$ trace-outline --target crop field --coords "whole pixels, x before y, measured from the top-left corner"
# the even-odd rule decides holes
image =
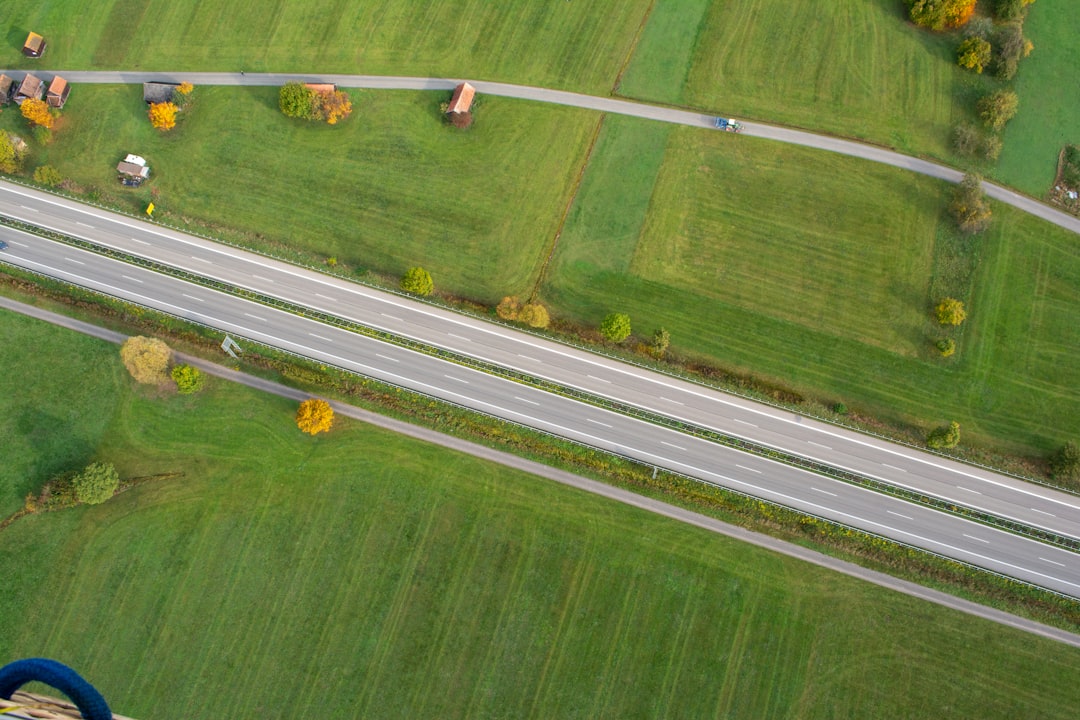
[[[165,135],[151,128],[138,86],[80,86],[74,89],[52,143],[43,149],[37,145],[27,167],[49,164],[90,192],[141,213],[151,199],[168,222],[221,235],[243,244],[289,257],[298,251],[317,263],[334,256],[339,262],[397,275],[416,263],[431,271],[439,289],[494,302],[511,289],[533,283],[556,229],[598,118],[590,112],[499,98],[483,98],[473,127],[464,133],[443,123],[438,112],[442,93],[354,91],[351,118],[333,127],[285,118],[277,108],[277,89],[197,88],[193,105],[174,129]],[[153,170],[149,187],[127,190],[117,184],[114,167],[130,151],[146,157]],[[16,111],[0,114],[0,126],[25,134],[25,123]]]
[[[77,0],[9,0],[4,7],[5,20],[10,23],[0,55],[0,65],[7,67],[38,67],[76,69],[267,71],[467,77],[554,86],[592,92],[609,92],[649,4],[648,0],[629,0],[598,5],[585,2],[531,2],[527,0],[433,0],[422,3],[382,0],[348,3],[329,0],[243,0],[226,3],[209,3],[198,0],[104,0],[88,5]],[[23,59],[19,51],[30,29],[44,35],[49,45],[41,61]]]
[[[115,462],[123,477],[182,471],[184,477],[140,485],[102,505],[22,518],[1,532],[0,662],[38,654],[65,660],[94,682],[118,712],[141,718],[240,717],[894,717],[1071,718],[1080,699],[1074,677],[1080,651],[894,593],[608,501],[351,421],[313,440],[292,425],[293,403],[216,381],[202,395],[185,398],[136,389],[118,364],[116,347],[4,312],[0,314],[5,391],[0,396],[0,417],[25,416],[31,402],[40,417],[61,417],[78,397],[97,397],[95,428],[80,435],[67,423],[13,423],[5,428],[35,486],[47,472],[101,458]],[[66,351],[63,364],[27,361],[26,346]],[[27,477],[3,468],[5,498]]]
[[[659,129],[636,120],[608,118],[541,291],[558,314],[595,327],[607,311],[629,312],[638,337],[647,338],[661,325],[670,331],[674,350],[757,375],[827,402],[842,401],[865,414],[929,427],[956,418],[967,434],[1004,450],[1042,454],[1080,433],[1080,419],[1074,411],[1080,379],[1074,359],[1080,351],[1080,261],[1072,235],[999,205],[992,230],[973,243],[952,242],[945,210],[945,183],[826,153],[686,128]],[[952,294],[970,303],[957,358],[943,361],[931,344],[940,332],[930,318],[930,307],[937,295]]]
[[[1080,50],[1076,41],[1080,34],[1080,17],[1074,4],[1068,0],[1042,0],[1030,10],[1023,30],[1036,46],[1034,52],[1021,63],[1014,86],[1020,100],[1018,115],[1007,126],[1003,136],[1004,146],[999,163],[993,174],[995,178],[1036,197],[1043,197],[1053,182],[1058,154],[1064,144],[1080,144],[1080,102],[1074,89],[1070,90],[1069,79],[1076,75],[1076,59]]]

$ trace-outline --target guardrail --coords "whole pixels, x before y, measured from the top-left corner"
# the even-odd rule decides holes
[[[327,313],[322,312],[131,254],[52,231],[0,215],[0,223],[92,252],[300,316],[495,376],[697,437],[704,440],[928,507],[982,524],[1076,552],[1080,551],[1080,540],[981,511],[971,507],[912,490],[749,440],[672,418],[519,371],[371,327]]]

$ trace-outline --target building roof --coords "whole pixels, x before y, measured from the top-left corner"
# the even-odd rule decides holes
[[[172,101],[173,93],[180,84],[177,83],[143,82],[143,93],[144,101],[149,104],[153,104]]]
[[[458,85],[455,89],[447,111],[449,113],[464,113],[469,111],[475,95],[475,88],[470,84],[466,82]]]
[[[0,74],[0,95],[4,96],[0,99],[6,100],[14,87],[14,80],[5,74]]]
[[[32,52],[37,53],[41,52],[44,45],[44,37],[34,32],[30,32],[24,44],[24,49],[29,50]]]
[[[68,84],[66,80],[59,76],[54,76],[49,86],[48,91],[49,95],[62,96],[68,88]]]
[[[149,176],[149,168],[143,165],[122,161],[117,164],[117,172],[134,177],[141,177],[145,178]]]
[[[17,94],[26,97],[40,98],[44,88],[43,83],[40,79],[33,75],[28,73],[23,79],[19,86]]]
[[[305,83],[305,87],[315,92],[327,94],[335,92],[337,89],[335,84]]]

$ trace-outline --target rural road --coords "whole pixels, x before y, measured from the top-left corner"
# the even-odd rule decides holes
[[[1080,599],[1080,554],[1071,552],[700,439],[324,324],[9,228],[0,228],[0,236],[10,244],[0,260],[214,327],[243,341],[250,339],[527,426],[880,535]],[[139,254],[186,266],[199,274],[234,276],[239,285],[259,284],[275,296],[296,293],[336,315],[405,329],[407,334],[426,336],[431,326],[442,330],[428,341],[440,346],[452,333],[460,343],[476,345],[472,354],[513,353],[534,372],[569,366],[611,396],[637,384],[664,394],[651,398],[681,411],[701,402],[717,423],[728,422],[727,410],[750,413],[755,428],[773,421],[781,432],[808,432],[823,440],[805,419],[507,329],[162,228],[24,189],[6,190],[0,212],[8,215],[14,197],[20,214],[37,214],[33,223],[88,237],[104,245],[128,244]],[[1012,503],[1017,511],[1044,505],[1049,523],[1072,530],[1080,519],[1080,499],[959,465],[953,471],[931,456],[932,467],[977,500]],[[890,462],[924,462],[914,451],[899,449],[829,426],[820,426],[833,444],[849,433],[866,453],[887,452]]]
[[[190,82],[195,85],[278,86],[290,81],[333,83],[340,87],[397,90],[450,90],[462,80],[433,78],[327,74],[184,72],[170,72],[34,70],[35,75],[47,80],[60,73],[70,83],[133,84],[145,82]],[[644,103],[537,87],[495,82],[469,80],[479,93],[561,105],[684,125],[712,128],[716,116]],[[885,164],[951,182],[958,182],[963,176],[962,172],[946,166],[865,143],[783,127],[743,121],[745,135],[824,150]],[[983,182],[983,189],[988,196],[1080,235],[1080,219],[995,183]],[[26,71],[0,70],[18,80]]]
[[[459,438],[371,412],[345,403],[333,402],[335,413],[423,441],[487,460],[695,526],[899,592],[1076,647],[1080,647],[1080,635],[1029,620],[819,553],[810,549],[726,523],[692,511]],[[310,397],[307,393],[193,356],[177,353],[177,361],[197,366],[210,375],[299,402]],[[28,316],[117,344],[122,343],[128,337],[120,333],[0,296],[0,308]]]

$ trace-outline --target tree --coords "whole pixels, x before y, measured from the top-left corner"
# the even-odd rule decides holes
[[[991,209],[982,192],[980,178],[976,175],[970,173],[965,175],[962,181],[954,188],[952,200],[949,205],[949,210],[957,224],[959,229],[966,234],[973,234],[983,231],[988,227],[991,217]]]
[[[957,62],[959,66],[973,70],[980,74],[990,62],[992,57],[992,46],[988,41],[980,37],[973,36],[966,39],[960,44],[957,50]]]
[[[72,479],[76,499],[80,502],[91,505],[103,503],[114,495],[119,486],[119,476],[114,466],[110,463],[92,463]]]
[[[49,109],[45,101],[31,98],[24,101],[21,106],[21,113],[31,124],[49,129],[53,127],[55,120],[54,116],[49,111]]]
[[[330,125],[336,124],[339,119],[345,119],[351,114],[352,106],[349,96],[343,90],[323,93],[315,93],[313,104],[313,116],[318,119],[323,119]]]
[[[999,136],[991,134],[986,136],[983,140],[981,146],[983,157],[987,160],[992,162],[997,160],[1000,156],[1002,149],[1002,142]]]
[[[205,383],[205,374],[197,368],[186,364],[183,364],[172,367],[171,376],[175,383],[180,394],[193,394],[201,390]]]
[[[189,104],[195,86],[191,83],[186,81],[178,85],[173,92],[171,100],[178,108],[183,109]]]
[[[324,400],[312,398],[301,403],[296,416],[296,422],[299,429],[308,434],[314,435],[320,432],[328,432],[332,426],[334,414],[330,404]]]
[[[947,426],[937,428],[929,433],[927,440],[927,445],[933,449],[950,449],[954,448],[959,444],[960,438],[960,427],[958,423],[954,421]]]
[[[630,318],[627,314],[614,312],[607,315],[602,322],[600,328],[601,334],[608,340],[616,343],[621,342],[630,336],[632,331]]]
[[[519,300],[516,296],[505,296],[496,307],[496,314],[502,319],[512,321],[517,320],[521,309],[521,304]]]
[[[999,21],[1010,22],[1022,18],[1028,5],[1034,2],[1034,0],[995,0],[993,8],[994,15]]]
[[[917,25],[936,31],[959,27],[965,24],[971,17],[974,12],[976,0],[908,0],[910,19]]]
[[[23,154],[14,140],[8,133],[0,130],[0,172],[11,174],[17,172],[20,167]]]
[[[166,131],[174,128],[176,124],[176,115],[179,109],[173,102],[164,102],[160,103],[151,103],[148,113],[149,118],[153,127],[160,130]]]
[[[940,324],[957,326],[963,323],[966,318],[966,311],[963,302],[955,298],[947,297],[940,301],[935,308],[936,318]]]
[[[670,334],[666,329],[661,327],[655,331],[653,338],[653,344],[652,348],[654,353],[657,357],[663,357],[670,345]]]
[[[63,182],[63,178],[57,169],[49,165],[45,165],[37,167],[33,174],[34,181],[47,186],[52,187],[56,186]]]
[[[1014,77],[1017,71],[1020,59],[1030,54],[1033,46],[1023,35],[1020,23],[1010,23],[1000,27],[994,36],[994,43],[996,50],[994,65],[994,74],[999,78],[1008,80]]]
[[[1002,130],[1006,123],[1015,116],[1018,108],[1018,98],[1015,92],[1007,90],[999,90],[983,97],[977,102],[977,109],[986,126],[996,131]]]
[[[128,371],[137,382],[147,384],[164,384],[170,380],[169,365],[171,357],[171,351],[167,344],[160,339],[142,336],[133,336],[123,343],[120,352],[121,358]]]
[[[1080,481],[1080,447],[1075,442],[1069,441],[1050,458],[1050,465],[1051,477],[1060,481]]]
[[[953,136],[953,147],[960,155],[969,156],[973,155],[979,147],[981,140],[981,135],[978,129],[970,124],[963,123],[954,127]]]
[[[956,344],[954,339],[950,338],[943,338],[936,343],[937,348],[943,357],[950,357],[954,355],[956,351]]]
[[[279,107],[285,116],[311,120],[314,116],[315,93],[300,82],[290,82],[283,85],[279,93]]]
[[[426,296],[431,294],[433,290],[433,281],[429,273],[421,267],[413,267],[408,269],[401,279],[400,284],[401,289],[407,292],[422,296]]]
[[[550,322],[550,317],[546,308],[541,303],[528,303],[523,306],[517,316],[517,320],[536,328],[547,328]]]

